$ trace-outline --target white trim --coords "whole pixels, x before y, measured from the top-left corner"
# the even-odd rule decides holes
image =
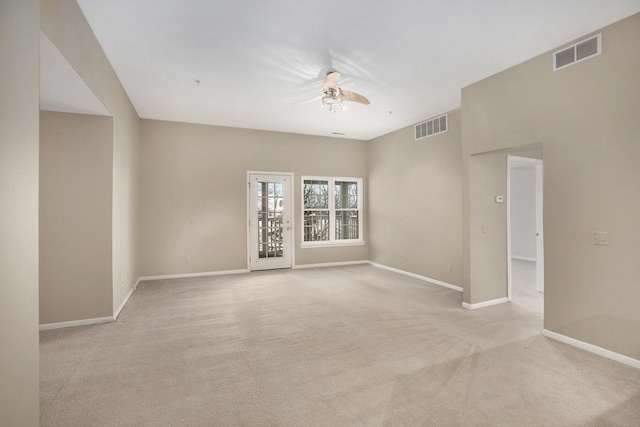
[[[338,262],[324,263],[308,264],[294,265],[292,269],[306,269],[315,268],[334,267],[354,265],[360,265],[370,263],[366,260],[362,260],[360,261],[350,261]]]
[[[140,277],[136,283],[135,288],[142,281],[151,281],[168,279],[191,278],[196,277],[217,276],[222,275],[239,274],[248,273],[251,271],[247,269],[241,269],[237,270],[230,270],[222,271],[206,272],[194,273],[178,274],[168,275],[150,276]]]
[[[42,331],[71,327],[92,325],[108,323],[112,322],[115,320],[113,316],[96,318],[89,319],[85,319],[53,323],[39,325],[39,330]]]
[[[116,311],[113,316],[114,321],[117,319],[120,313],[133,294],[135,288],[131,288],[130,290],[119,307]],[[137,281],[136,284],[137,286]]]
[[[39,330],[42,331],[57,329],[80,326],[84,326],[114,322],[118,317],[120,313],[133,294],[135,288],[140,280],[139,278],[135,285],[130,290],[119,307],[116,311],[113,316],[107,317],[84,319],[69,321],[45,324],[39,325]]]
[[[247,238],[246,243],[247,271],[252,271],[251,255],[253,242],[252,241],[252,229],[250,223],[253,212],[251,206],[251,175],[261,175],[284,176],[290,179],[289,194],[290,204],[288,213],[291,222],[289,238],[290,265],[281,268],[292,268],[295,264],[295,208],[294,204],[295,198],[295,174],[292,172],[254,171],[247,170],[246,176],[247,188],[246,222]],[[259,271],[267,268],[253,268],[254,271]]]
[[[543,210],[544,198],[544,165],[542,161],[541,163],[535,165],[535,178],[536,182],[535,186],[536,200],[536,231],[537,235],[536,248],[536,291],[543,293],[544,291],[544,214]]]
[[[362,240],[346,240],[342,241],[338,240],[333,242],[327,241],[323,241],[305,242],[301,243],[300,247],[301,249],[314,248],[341,247],[339,246],[361,246],[366,244],[366,242]]]
[[[496,299],[482,302],[473,304],[471,304],[464,302],[462,304],[463,307],[467,309],[477,309],[495,305],[505,303],[509,301],[507,297],[503,297]]]
[[[629,357],[579,340],[545,329],[543,329],[542,334],[547,337],[581,349],[598,355],[627,365],[640,370],[640,360]]]
[[[521,260],[523,261],[527,261],[536,262],[536,258],[526,257],[521,256],[511,255],[511,259]]]
[[[507,302],[512,300],[512,261],[511,226],[511,171],[514,165],[514,157],[507,154],[506,186],[506,234],[507,236],[506,240],[507,246]],[[472,309],[471,306],[466,307],[463,301],[463,307]]]
[[[463,288],[459,286],[451,284],[431,278],[391,267],[370,261],[369,260],[369,264],[375,267],[386,270],[390,271],[410,277],[425,281],[447,288],[460,292],[463,292]]]
[[[364,227],[364,179],[360,177],[328,176],[320,176],[302,175],[300,181],[301,201],[300,222],[301,226],[300,241],[300,248],[325,247],[360,245],[365,245],[363,233]],[[304,193],[305,180],[320,181],[327,181],[328,189],[328,205],[326,209],[316,209],[318,210],[327,211],[329,215],[329,240],[323,241],[314,241],[310,242],[304,241],[305,236],[304,223],[304,214],[306,210],[315,210],[305,208]],[[358,239],[336,239],[336,213],[345,209],[337,210],[335,206],[335,201],[334,194],[336,181],[356,182],[358,194],[356,209],[346,209],[347,210],[357,210],[358,214]]]

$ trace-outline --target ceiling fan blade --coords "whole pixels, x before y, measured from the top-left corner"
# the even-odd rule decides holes
[[[322,99],[323,95],[320,95],[315,97],[301,101],[293,103],[290,105],[295,105],[319,101]]]
[[[369,105],[370,101],[365,97],[364,96],[354,92],[352,92],[341,90],[341,96],[343,100],[348,101],[352,101],[361,103],[365,105]]]
[[[323,84],[323,91],[326,92],[330,89],[337,90],[338,90],[338,86],[337,82],[340,76],[340,73],[336,72],[329,72],[324,79]]]

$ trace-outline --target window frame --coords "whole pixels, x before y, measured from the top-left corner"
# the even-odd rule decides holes
[[[300,230],[301,248],[325,247],[340,246],[364,245],[363,232],[363,179],[355,177],[339,177],[317,176],[301,176],[301,186],[300,190],[301,198],[301,225]],[[305,181],[328,181],[328,202],[329,222],[329,240],[315,241],[305,241],[304,223],[305,213],[306,210],[314,210],[305,207],[304,193]],[[346,211],[357,211],[358,217],[358,239],[336,239],[336,212]],[[344,208],[336,209],[335,204],[335,182],[355,182],[357,186],[357,208]]]

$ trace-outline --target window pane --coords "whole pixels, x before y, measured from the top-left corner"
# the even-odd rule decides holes
[[[359,237],[358,233],[359,229],[358,224],[358,211],[337,211],[336,214],[336,240],[351,239],[358,239]]]
[[[321,181],[305,180],[304,183],[303,193],[304,201],[304,207],[308,209],[310,208],[315,209],[328,209],[328,181]]]
[[[304,210],[304,222],[303,227],[304,241],[325,241],[329,240],[329,211],[322,211]]]
[[[358,191],[356,182],[336,181],[335,184],[335,209],[354,209],[358,207]]]

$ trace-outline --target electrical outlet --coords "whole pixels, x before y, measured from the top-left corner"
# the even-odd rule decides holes
[[[608,232],[597,231],[593,231],[593,244],[595,245],[608,246],[609,244],[609,237]]]

